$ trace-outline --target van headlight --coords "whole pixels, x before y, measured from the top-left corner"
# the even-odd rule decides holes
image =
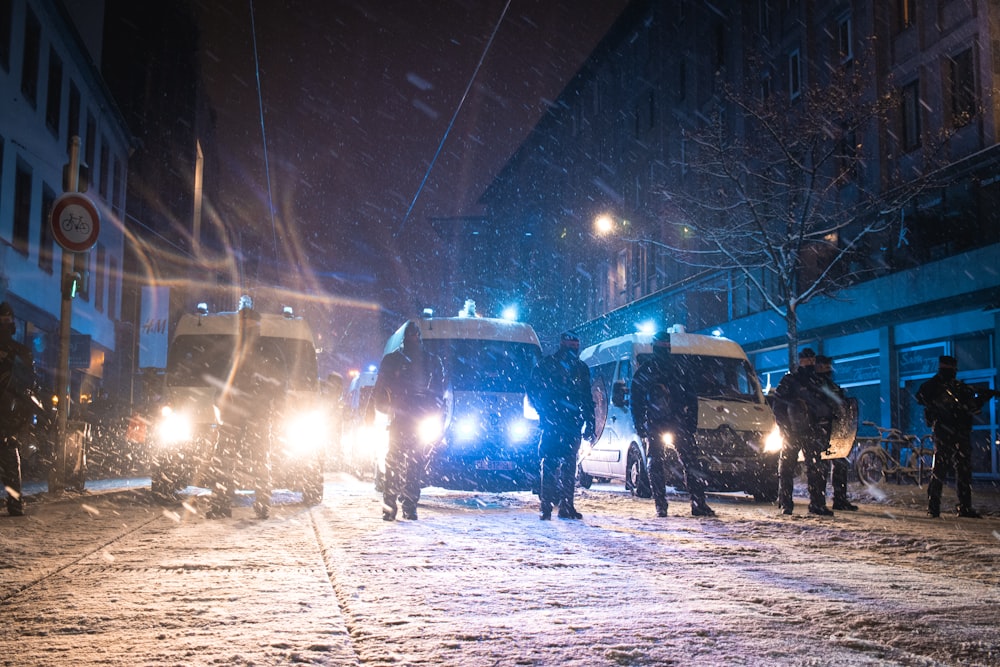
[[[321,450],[325,447],[327,439],[327,427],[326,420],[322,412],[318,410],[296,414],[285,420],[283,427],[283,440],[286,451],[291,454],[303,456],[311,454]]]
[[[764,439],[764,449],[765,453],[773,453],[780,452],[784,446],[783,437],[779,428],[776,424]]]
[[[533,423],[527,419],[521,418],[516,418],[507,423],[507,439],[510,444],[523,444],[531,441],[534,431]]]
[[[179,443],[191,441],[193,437],[193,424],[191,419],[188,415],[175,411],[169,406],[163,406],[160,413],[160,417],[157,423],[157,442],[163,445],[174,445]]]
[[[540,421],[539,414],[525,394],[523,401],[522,412],[525,419],[532,421]]]
[[[463,444],[473,442],[477,437],[480,430],[480,419],[478,415],[474,415],[466,414],[453,420],[453,422],[449,430],[451,437],[454,442]],[[440,421],[433,417],[429,417],[424,421]],[[428,432],[433,434],[433,427],[428,425]],[[421,442],[427,442],[421,434]]]
[[[417,436],[420,443],[426,446],[430,446],[436,444],[441,438],[443,434],[443,426],[441,417],[436,415],[426,417],[419,422],[417,426]]]

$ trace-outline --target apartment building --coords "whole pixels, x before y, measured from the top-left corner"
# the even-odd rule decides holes
[[[121,309],[124,205],[130,144],[130,133],[99,73],[103,3],[64,3],[57,0],[10,0],[0,4],[0,238],[0,297],[11,304],[17,316],[17,338],[32,347],[40,380],[45,388],[52,391],[58,360],[62,249],[55,241],[48,222],[53,202],[64,192],[64,171],[73,137],[80,137],[80,157],[90,175],[87,193],[100,213],[101,227],[96,245],[88,252],[73,254],[72,267],[84,277],[73,303],[71,364],[71,395],[75,401],[85,400],[116,377],[117,327]]]
[[[526,267],[529,318],[544,339],[573,326],[587,343],[632,331],[645,320],[660,326],[681,323],[691,331],[720,332],[745,346],[764,383],[774,387],[788,368],[788,319],[768,303],[781,291],[770,265],[760,264],[756,273],[689,260],[707,244],[697,231],[675,223],[679,206],[664,193],[688,192],[710,203],[724,201],[695,168],[703,130],[715,123],[744,147],[764,143],[762,121],[735,104],[732,90],[801,114],[809,94],[853,73],[857,104],[886,100],[885,112],[856,127],[830,126],[838,159],[817,174],[834,184],[823,190],[826,219],[835,220],[838,211],[855,211],[814,247],[833,253],[850,251],[836,270],[836,288],[796,303],[797,342],[834,357],[836,378],[861,404],[862,418],[922,435],[928,430],[912,394],[935,371],[938,354],[955,355],[965,381],[996,388],[1000,333],[1000,206],[997,85],[1000,74],[1000,5],[989,0],[843,0],[831,2],[784,0],[706,3],[683,0],[667,3],[634,1],[482,198],[494,226],[516,237],[529,230]],[[1000,479],[996,402],[976,418],[973,471],[978,478]],[[797,267],[796,282],[808,281],[818,266],[807,260]],[[615,232],[603,237],[594,226],[602,215]],[[893,202],[882,210],[861,207],[868,201]]]

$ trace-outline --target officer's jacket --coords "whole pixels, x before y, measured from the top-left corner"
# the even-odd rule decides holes
[[[647,437],[657,430],[672,428],[680,428],[692,433],[697,429],[699,403],[697,394],[691,384],[691,379],[683,361],[674,356],[667,360],[651,359],[640,366],[633,379],[631,390],[631,410],[637,433],[642,437]]]
[[[564,429],[573,432],[580,432],[585,425],[592,431],[594,424],[594,405],[591,392],[589,370],[586,364],[568,351],[560,350],[540,360],[533,370],[527,391],[530,402],[538,413],[543,427]]]
[[[421,348],[413,353],[400,348],[386,355],[382,360],[373,392],[376,409],[389,415],[390,422],[414,420],[441,410],[443,405],[445,388],[444,367],[440,357]]]
[[[925,406],[925,421],[930,426],[944,426],[952,430],[961,432],[970,431],[973,424],[973,416],[981,410],[988,397],[980,397],[972,387],[957,378],[946,378],[936,373],[932,378],[923,383],[917,391],[916,398],[919,404]]]

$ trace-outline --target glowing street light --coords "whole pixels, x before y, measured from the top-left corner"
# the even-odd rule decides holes
[[[595,219],[595,229],[598,234],[602,236],[612,233],[614,230],[614,220],[609,214],[602,214]]]

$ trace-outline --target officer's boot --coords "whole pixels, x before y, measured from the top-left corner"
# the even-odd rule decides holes
[[[666,498],[656,498],[655,500],[656,516],[663,518],[668,516],[668,509],[669,505]]]
[[[938,518],[940,514],[941,497],[943,485],[940,479],[933,476],[928,485],[928,506],[927,515],[933,518]]]

